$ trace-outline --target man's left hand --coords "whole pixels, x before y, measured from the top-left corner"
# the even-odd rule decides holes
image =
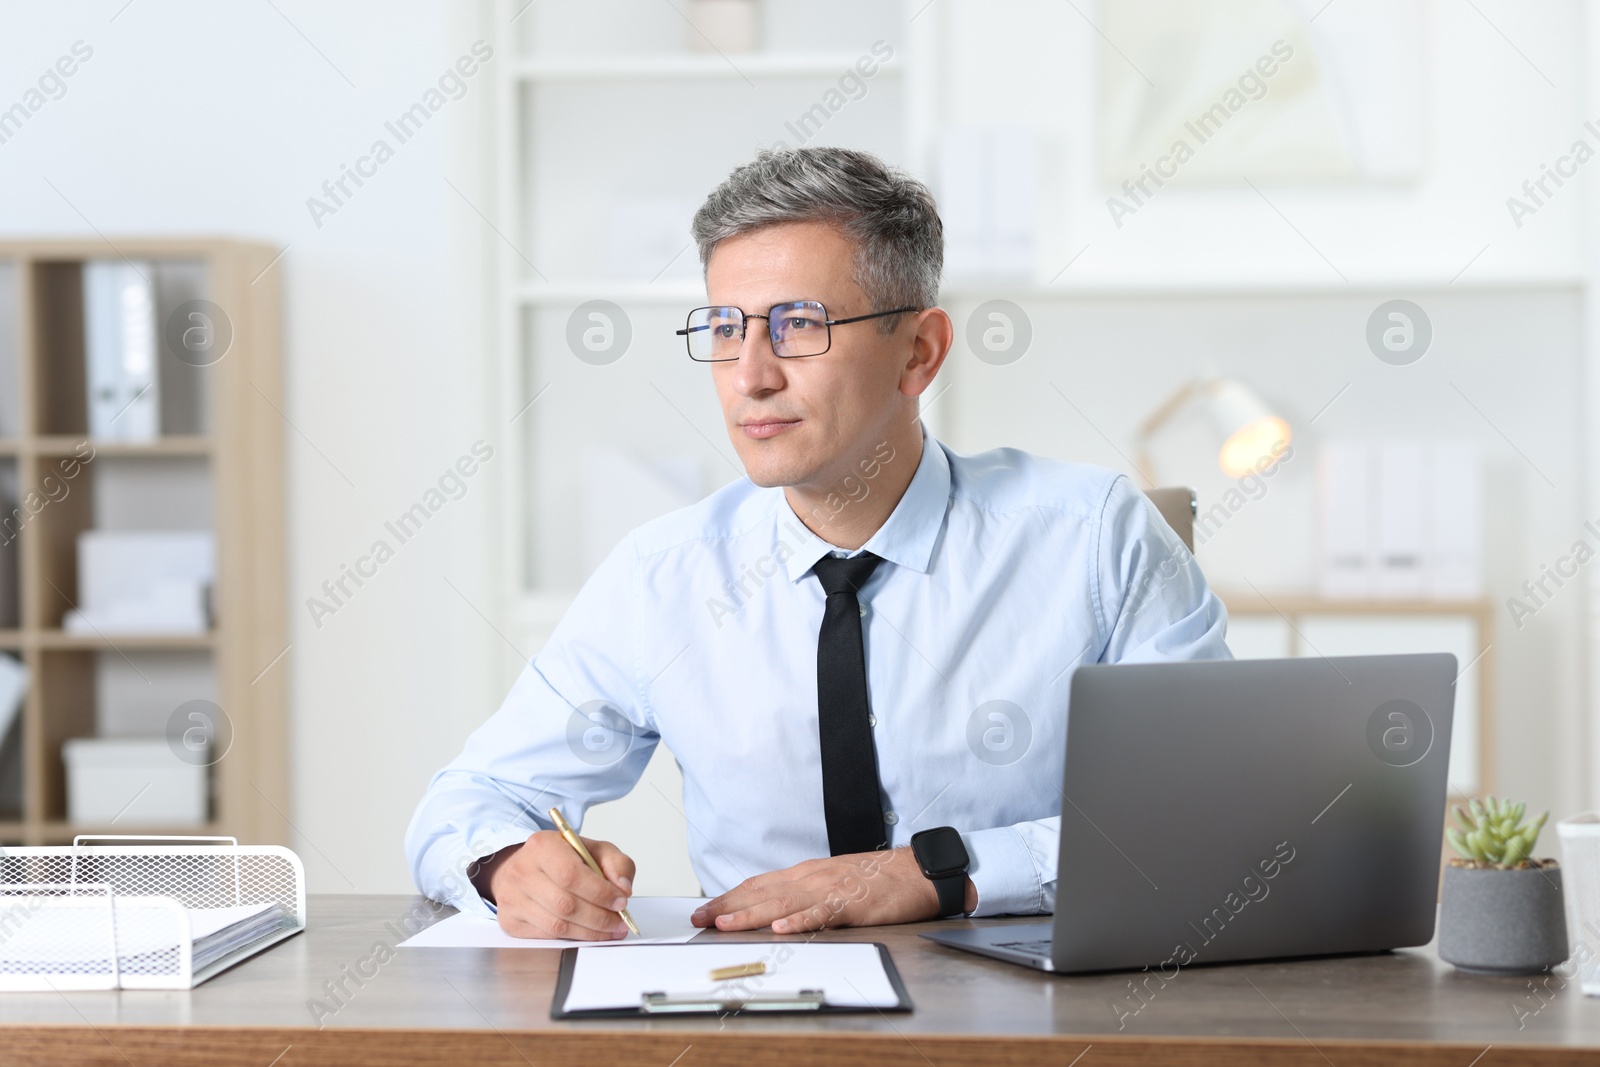
[[[747,930],[769,926],[775,934],[803,933],[828,927],[883,925],[930,920],[938,917],[938,898],[932,882],[923,875],[909,846],[898,849],[809,860],[786,869],[755,876],[701,906],[692,916],[693,925],[728,931]],[[976,907],[976,889],[968,879],[965,904],[968,911]]]

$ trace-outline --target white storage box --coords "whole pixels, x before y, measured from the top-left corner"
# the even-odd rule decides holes
[[[79,604],[63,619],[63,628],[72,633],[202,633],[209,627],[208,592],[215,579],[215,541],[210,531],[150,531],[84,530],[77,538]]]
[[[208,768],[181,761],[170,749],[165,739],[112,739],[90,738],[68,740],[61,746],[67,773],[68,817],[75,823],[108,824],[114,822],[127,826],[179,826],[204,824],[208,811]]]

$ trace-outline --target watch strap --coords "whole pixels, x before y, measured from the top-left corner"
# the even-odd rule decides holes
[[[965,892],[967,877],[965,870],[940,878],[930,879],[937,892],[939,908],[939,919],[965,913]]]

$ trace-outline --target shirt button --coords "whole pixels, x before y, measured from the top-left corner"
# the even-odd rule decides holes
[[[867,613],[867,606],[864,602],[859,605],[859,616],[864,617]]]
[[[876,715],[869,712],[868,720],[869,724],[869,728],[875,728],[877,724]]]
[[[892,811],[887,811],[884,816],[884,822],[889,825],[895,825],[898,821],[898,817],[896,813]]]

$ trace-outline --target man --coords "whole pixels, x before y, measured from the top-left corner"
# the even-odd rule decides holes
[[[593,574],[543,650],[456,760],[433,779],[407,831],[408,856],[419,888],[433,897],[497,920],[511,935],[589,940],[619,937],[635,864],[608,842],[587,841],[605,876],[591,872],[543,814],[554,805],[576,826],[589,806],[627,793],[663,739],[681,763],[693,866],[710,899],[693,917],[696,925],[790,933],[819,927],[913,922],[951,914],[1046,913],[1053,910],[1068,681],[1077,663],[1227,657],[1224,610],[1175,534],[1123,475],[1006,449],[959,457],[924,432],[917,408],[952,346],[953,322],[937,304],[943,229],[929,190],[864,153],[829,147],[759,154],[712,193],[693,219],[711,306],[690,313],[683,334],[690,358],[707,362],[731,439],[749,477],[632,532]]]

